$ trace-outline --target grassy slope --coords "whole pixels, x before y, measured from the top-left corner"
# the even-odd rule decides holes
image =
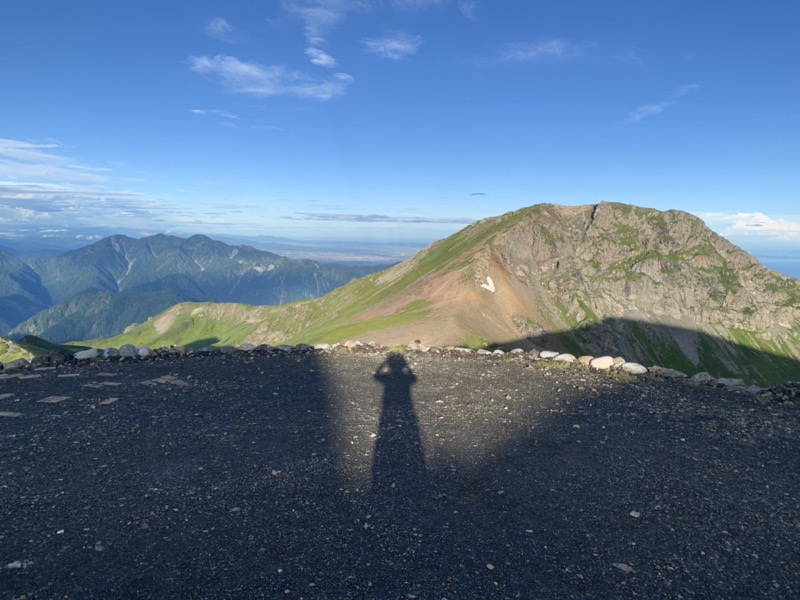
[[[195,346],[202,345],[235,345],[247,340],[249,336],[268,338],[273,342],[302,343],[334,342],[366,334],[372,331],[422,320],[428,313],[428,303],[422,300],[411,301],[391,316],[359,320],[360,314],[392,298],[423,277],[446,269],[465,252],[486,243],[497,233],[506,230],[537,207],[532,207],[494,218],[482,220],[424,250],[399,268],[362,277],[318,299],[293,303],[276,307],[254,307],[246,305],[224,305],[228,310],[219,309],[220,305],[205,303],[183,303],[172,308],[164,314],[174,315],[174,321],[163,334],[158,334],[153,320],[130,327],[124,334],[105,340],[91,340],[82,343],[99,347],[118,346],[127,343],[152,346],[173,345]]]

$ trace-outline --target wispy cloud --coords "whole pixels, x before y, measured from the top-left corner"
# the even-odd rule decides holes
[[[309,58],[310,62],[315,65],[330,68],[336,67],[337,63],[336,59],[322,49],[313,46],[306,48],[305,53]]]
[[[444,218],[422,217],[405,217],[370,214],[350,214],[328,213],[295,213],[295,216],[286,216],[285,219],[294,220],[311,220],[345,222],[365,222],[374,223],[378,222],[410,224],[432,223],[437,224],[469,224],[474,222],[474,219],[464,218]]]
[[[476,17],[476,9],[478,4],[477,0],[463,0],[458,2],[458,6],[459,10],[464,17],[470,21],[474,21]]]
[[[239,116],[236,115],[227,111],[216,109],[191,109],[190,112],[194,114],[200,115],[204,115],[217,116],[226,119],[234,120],[238,120]]]
[[[652,103],[644,104],[637,107],[630,112],[625,120],[627,122],[638,122],[646,118],[659,115],[670,106],[676,103],[679,99],[700,88],[699,84],[688,84],[679,87],[672,93],[668,99]]]
[[[333,28],[343,21],[348,13],[358,10],[369,9],[370,3],[365,0],[283,0],[283,6],[286,11],[303,22],[306,38],[314,47],[324,42],[325,35]]]
[[[60,145],[52,143],[37,143],[3,138],[0,142],[0,221],[9,227],[35,223],[52,228],[91,223],[102,227],[113,221],[113,216],[125,211],[139,211],[143,214],[158,210],[163,206],[163,202],[137,193],[112,189],[110,169],[90,166],[76,162],[71,158],[62,154]]]
[[[534,42],[526,43],[513,43],[505,45],[500,54],[499,60],[505,62],[523,62],[538,61],[546,59],[563,59],[575,57],[582,53],[582,46],[562,39],[554,38]]]
[[[705,221],[707,225],[725,237],[760,237],[788,241],[800,241],[800,219],[772,218],[760,212],[739,213],[701,212],[696,214]]]
[[[379,38],[368,38],[362,40],[366,51],[393,60],[399,60],[416,53],[422,43],[422,38],[418,35],[413,35],[399,31],[390,33],[383,37]]]
[[[38,143],[9,139],[0,139],[0,177],[6,177],[13,180],[98,182],[105,181],[106,168],[91,167],[77,162],[70,158],[53,152],[60,147],[53,143]]]
[[[217,55],[212,57],[208,56],[191,56],[188,60],[189,68],[193,71],[204,75],[217,77],[228,91],[243,94],[257,96],[271,96],[290,95],[321,100],[328,100],[342,94],[353,81],[353,77],[345,73],[335,73],[326,79],[316,78],[280,65],[260,65],[256,63],[242,61],[232,56]]]
[[[236,41],[236,33],[234,28],[225,18],[217,17],[208,20],[204,28],[204,32],[210,37],[225,42],[232,43]]]
[[[422,9],[442,5],[444,0],[392,0],[392,6],[399,9]]]

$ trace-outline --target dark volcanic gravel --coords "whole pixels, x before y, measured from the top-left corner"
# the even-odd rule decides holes
[[[800,491],[799,412],[794,406],[760,405],[751,395],[669,382],[624,382],[579,368],[562,369],[522,359],[410,355],[388,359],[386,354],[334,352],[273,356],[243,353],[59,367],[0,377],[0,600],[68,598],[348,598],[456,600],[462,598],[743,598],[800,596]]]

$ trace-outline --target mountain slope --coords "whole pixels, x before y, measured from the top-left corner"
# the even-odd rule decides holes
[[[28,263],[0,252],[0,297],[0,325],[12,335],[42,335],[54,341],[119,334],[130,323],[143,320],[180,301],[238,302],[257,305],[285,303],[301,299],[316,298],[357,277],[374,272],[376,267],[349,267],[306,260],[293,260],[247,246],[233,246],[199,235],[186,239],[164,235],[136,239],[121,235],[106,238],[88,246],[48,259],[32,260]]]
[[[445,345],[467,343],[549,345],[579,352],[621,354],[630,359],[722,375],[740,374],[759,381],[800,378],[800,282],[777,274],[705,227],[700,219],[679,211],[658,211],[620,204],[605,203],[578,207],[539,205],[478,222],[390,269],[359,279],[317,300],[268,309],[225,305],[179,305],[128,333],[140,343],[191,342],[195,329],[203,331],[202,339],[230,343],[245,341],[256,343],[336,341],[355,336],[388,344],[406,343],[414,339]]]
[[[0,331],[6,331],[11,327],[50,305],[51,301],[48,292],[43,286],[37,273],[22,261],[4,250],[0,250]]]

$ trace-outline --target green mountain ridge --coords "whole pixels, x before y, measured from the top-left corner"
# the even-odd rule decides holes
[[[270,305],[317,297],[359,276],[375,271],[376,267],[348,267],[305,260],[294,260],[247,246],[231,246],[198,234],[187,239],[160,234],[140,239],[120,235],[108,237],[88,246],[47,259],[22,260],[0,251],[0,325],[13,337],[31,334],[57,341],[90,337],[105,337],[119,333],[129,324],[159,313],[179,301],[241,302],[256,305]]]
[[[427,248],[393,268],[358,279],[318,299],[273,307],[193,303],[177,305],[148,321],[128,328],[124,335],[90,344],[186,345],[335,342],[355,338],[393,345],[420,339],[429,344],[454,345],[466,344],[548,346],[596,355],[611,354],[691,372],[706,370],[718,376],[738,376],[765,383],[800,378],[800,282],[774,272],[708,229],[699,219],[681,211],[660,211],[621,204],[603,203],[579,207],[538,205],[478,222]]]

